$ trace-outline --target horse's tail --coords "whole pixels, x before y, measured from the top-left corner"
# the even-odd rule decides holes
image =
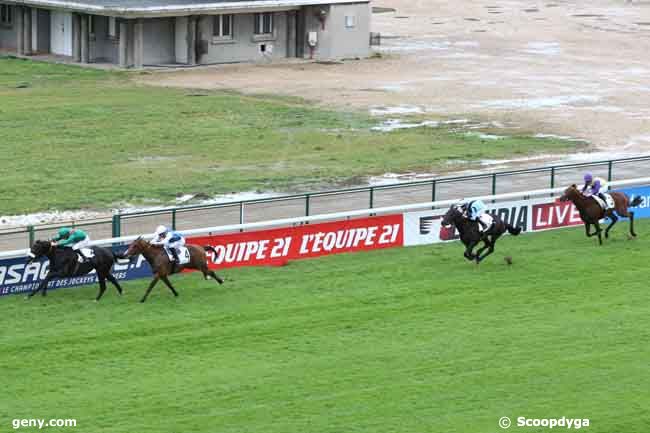
[[[630,202],[628,207],[635,207],[641,204],[643,200],[643,197],[641,196],[636,196],[635,198],[634,196]]]
[[[520,234],[522,230],[522,228],[520,227],[515,227],[507,223],[506,222],[506,226],[508,233],[514,236],[516,236]]]
[[[218,257],[218,253],[215,248],[209,245],[204,245],[203,247],[206,252],[212,252],[215,256],[216,259]]]

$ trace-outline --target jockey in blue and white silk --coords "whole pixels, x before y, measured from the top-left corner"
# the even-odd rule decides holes
[[[179,262],[180,247],[185,246],[185,240],[183,236],[178,233],[167,228],[166,226],[161,225],[157,227],[150,244],[154,245],[163,246],[166,252],[173,257],[175,262]]]

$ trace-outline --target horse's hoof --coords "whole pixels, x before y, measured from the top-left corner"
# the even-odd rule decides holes
[[[142,299],[138,302],[143,303],[145,302],[145,299]]]
[[[217,281],[220,285],[224,283],[224,280],[220,278],[218,278]]]

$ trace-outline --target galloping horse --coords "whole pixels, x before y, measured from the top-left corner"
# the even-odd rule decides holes
[[[186,245],[191,258],[188,263],[183,265],[178,265],[171,262],[163,247],[152,245],[141,237],[139,237],[129,245],[127,250],[122,257],[127,258],[142,254],[152,268],[153,278],[146,292],[140,302],[145,302],[149,294],[158,281],[162,280],[175,296],[179,296],[169,280],[168,276],[186,269],[195,269],[201,271],[206,280],[209,275],[216,280],[219,284],[223,284],[223,279],[219,277],[216,273],[208,268],[205,251],[212,251],[216,256],[217,252],[212,246],[206,246],[202,247],[194,245]]]
[[[502,236],[506,231],[512,235],[516,236],[520,234],[521,228],[515,227],[504,221],[496,215],[492,215],[494,222],[492,226],[486,231],[482,233],[479,230],[479,223],[468,219],[464,216],[462,205],[458,204],[451,206],[443,218],[442,223],[443,227],[450,227],[454,226],[458,231],[462,242],[466,248],[463,256],[467,259],[479,263],[494,251],[495,244],[498,238]],[[481,241],[485,244],[474,254],[472,251]],[[487,248],[487,252],[483,253]]]
[[[638,196],[631,200],[625,193],[619,192],[612,192],[608,193],[614,201],[615,208],[605,211],[595,198],[586,196],[580,192],[575,184],[573,184],[565,190],[563,195],[560,197],[560,201],[571,201],[579,211],[580,216],[584,223],[587,237],[598,235],[599,243],[602,246],[602,239],[599,221],[605,217],[609,218],[611,222],[605,231],[605,238],[608,238],[609,232],[618,220],[618,217],[629,217],[630,221],[630,236],[636,237],[634,230],[634,212],[628,208],[638,206],[642,201],[642,197]],[[593,224],[596,228],[596,232],[592,234],[590,228]]]
[[[41,290],[44,297],[47,293],[47,285],[52,279],[59,278],[65,278],[81,276],[89,273],[93,270],[96,270],[100,290],[95,300],[99,301],[106,289],[106,280],[110,281],[116,288],[120,296],[123,292],[116,278],[111,273],[112,267],[116,259],[111,250],[106,248],[96,246],[91,248],[94,253],[94,257],[87,261],[79,263],[77,253],[70,248],[57,248],[49,241],[44,241],[38,240],[32,246],[29,254],[30,258],[27,263],[31,263],[38,258],[45,256],[49,259],[49,271],[45,278],[36,289],[31,292],[27,297],[32,297]]]

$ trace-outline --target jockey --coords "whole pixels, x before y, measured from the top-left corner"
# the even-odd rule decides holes
[[[470,202],[466,205],[466,216],[469,220],[478,222],[478,223],[482,229],[481,231],[486,231],[490,227],[491,223],[491,218],[486,213],[487,207],[483,201],[479,200],[475,200]]]
[[[608,182],[603,179],[599,177],[593,177],[591,173],[586,173],[584,176],[584,185],[581,192],[588,197],[594,195],[596,195],[601,198],[606,204],[607,202],[604,192],[608,192],[609,188]]]
[[[154,235],[149,244],[163,246],[168,255],[171,253],[174,262],[179,262],[179,255],[178,257],[180,247],[185,246],[185,240],[183,236],[176,232],[168,229],[167,227],[161,225],[156,228]]]
[[[91,241],[87,234],[83,230],[65,227],[60,229],[57,234],[52,240],[52,246],[65,248],[66,247],[70,248],[78,254],[82,262],[86,262],[89,258],[84,255],[82,251],[83,248],[88,248]]]

